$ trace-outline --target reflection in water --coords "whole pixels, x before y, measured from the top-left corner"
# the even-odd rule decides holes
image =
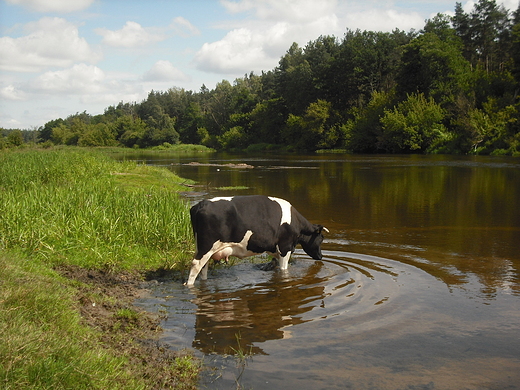
[[[310,221],[325,224],[330,231],[323,245],[324,261],[316,263],[298,251],[287,273],[261,271],[248,262],[217,270],[206,280],[190,290],[175,282],[158,285],[149,299],[140,303],[146,307],[167,312],[164,340],[177,347],[190,346],[226,365],[224,353],[233,353],[239,335],[242,348],[255,354],[242,376],[243,387],[259,389],[285,388],[312,389],[320,388],[389,389],[447,389],[520,388],[520,206],[520,160],[509,158],[426,156],[249,156],[214,154],[202,156],[175,156],[175,160],[159,161],[181,175],[205,185],[195,200],[213,196],[240,194],[264,194],[288,199]],[[249,169],[184,165],[195,160],[204,163],[246,163],[254,167]],[[203,384],[209,388],[236,388],[235,378],[224,373],[218,381]],[[241,186],[249,189],[231,192],[216,188]]]
[[[255,354],[266,353],[254,343],[291,337],[290,326],[305,322],[300,315],[313,309],[313,302],[324,298],[324,286],[320,284],[326,279],[317,275],[324,264],[316,261],[312,266],[308,268],[305,275],[298,279],[285,279],[281,272],[269,272],[271,276],[268,281],[237,290],[220,291],[206,285],[199,288],[193,288],[196,297],[193,301],[197,306],[195,329],[196,333],[193,346],[206,353],[231,353],[230,348],[237,347],[237,336],[242,342],[241,346]]]
[[[215,188],[246,187],[240,194],[260,194],[276,196],[287,199],[311,222],[319,222],[327,226],[332,233],[328,238],[332,240],[347,240],[351,242],[350,251],[402,260],[420,266],[424,269],[441,270],[438,276],[451,285],[462,285],[473,275],[477,275],[482,284],[481,294],[504,288],[515,294],[520,294],[520,256],[518,250],[520,239],[520,159],[499,157],[437,156],[410,155],[406,156],[296,155],[267,155],[257,156],[216,153],[196,156],[182,155],[141,156],[151,163],[168,166],[180,176],[193,179],[208,189],[201,197],[220,195],[232,195],[238,192],[219,190]],[[255,168],[249,169],[215,167],[210,164],[244,163]],[[406,246],[420,249],[420,253],[403,251]],[[195,160],[208,166],[186,165]]]

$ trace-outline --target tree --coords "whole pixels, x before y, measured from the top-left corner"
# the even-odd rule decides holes
[[[293,114],[289,114],[287,121],[286,127],[282,135],[286,143],[300,150],[314,150],[322,148],[330,148],[335,146],[339,138],[339,135],[336,127],[331,126],[327,123],[331,115],[331,104],[324,100],[319,100],[310,104],[303,116],[297,116]]]
[[[512,105],[506,107],[502,109],[497,105],[496,99],[491,98],[483,105],[483,109],[474,109],[469,114],[469,123],[472,129],[473,143],[471,152],[477,154],[490,154],[497,153],[510,154],[517,153],[520,145],[520,129],[518,128],[519,110],[520,103],[516,107]]]
[[[203,126],[204,120],[199,102],[192,102],[185,110],[184,114],[178,118],[177,126],[180,137],[180,142],[187,143],[196,144],[202,142],[198,134],[198,129]]]
[[[44,126],[39,129],[40,135],[39,133],[39,137],[41,140],[43,142],[51,140],[52,136],[52,132],[53,128],[59,126],[59,125],[64,123],[63,119],[60,118],[49,121]]]
[[[166,114],[159,101],[160,93],[152,91],[149,94],[147,99],[140,104],[138,111],[139,116],[146,124],[144,135],[138,140],[139,147],[157,146],[166,142],[171,144],[175,144],[179,142],[179,135],[175,128],[175,119]]]
[[[51,139],[55,144],[70,145],[76,145],[79,137],[79,134],[74,133],[69,126],[64,123],[62,123],[54,127],[53,126]]]
[[[345,35],[339,51],[329,69],[331,73],[328,77],[329,100],[333,103],[334,108],[341,111],[353,106],[362,106],[366,104],[374,91],[381,91],[388,92],[395,87],[395,76],[398,70],[401,59],[401,48],[410,41],[410,36],[398,30],[391,33],[364,31],[348,31]]]
[[[520,92],[519,90],[520,88],[520,2],[518,8],[515,12],[513,19],[513,25],[511,29],[511,59],[512,57],[511,71],[516,80],[516,87],[515,96],[518,96]]]
[[[205,114],[205,126],[210,135],[218,136],[223,134],[227,130],[226,126],[230,116],[233,112],[233,88],[227,79],[222,81],[223,82],[218,83],[213,91],[203,92],[203,97],[202,101],[203,105],[203,110]]]
[[[311,67],[304,55],[303,49],[299,47],[297,43],[293,43],[290,48],[280,60],[278,66],[275,70],[277,90],[277,94],[282,97],[288,108],[288,112],[298,115],[302,114],[309,103],[313,101],[316,94],[313,84],[313,80]]]
[[[457,35],[460,37],[463,43],[463,54],[466,59],[473,65],[475,62],[475,51],[473,42],[472,37],[472,29],[469,15],[466,14],[461,3],[457,1],[455,8],[455,14],[452,19],[452,23]]]
[[[464,54],[467,60],[475,67],[480,66],[489,72],[492,71],[502,70],[508,59],[510,36],[510,22],[508,12],[502,5],[498,6],[495,0],[479,0],[474,6],[472,11],[469,15],[464,12],[461,4],[456,2],[455,14],[453,21],[454,28],[464,44]]]
[[[389,93],[374,91],[368,104],[362,108],[354,107],[349,112],[352,118],[347,121],[346,126],[346,138],[345,147],[353,152],[360,153],[374,153],[383,151],[380,147],[380,142],[382,135],[382,130],[380,121],[386,109],[391,107],[393,96]]]
[[[87,131],[82,134],[81,135],[78,140],[78,146],[114,146],[118,143],[115,138],[115,133],[107,124],[103,123],[96,123],[98,124],[89,125]]]
[[[464,80],[469,71],[469,64],[462,56],[460,40],[455,35],[447,33],[442,34],[446,40],[442,40],[437,33],[429,32],[416,38],[405,46],[402,58],[402,64],[397,79],[397,90],[399,99],[404,99],[408,94],[417,93],[433,97],[438,102],[452,101],[454,97],[467,87]]]
[[[147,130],[147,126],[145,122],[138,117],[134,119],[131,115],[127,115],[121,117],[112,125],[115,133],[117,134],[117,138],[119,142],[125,146],[130,147],[138,147],[144,144],[143,140],[145,136]]]
[[[176,144],[179,142],[179,135],[175,129],[175,119],[170,117],[164,113],[157,113],[153,116],[149,116],[145,122],[147,126],[143,137],[140,142],[142,147],[162,145],[163,143]]]
[[[256,105],[249,115],[250,123],[249,137],[252,144],[260,143],[281,144],[282,142],[280,130],[285,125],[286,115],[286,107],[281,98],[273,98],[257,103]]]
[[[24,142],[22,131],[17,129],[18,130],[14,130],[10,131],[7,137],[7,143],[11,146],[21,146]]]
[[[428,99],[421,93],[419,94],[410,94],[406,100],[400,103],[392,110],[385,109],[383,117],[381,118],[382,130],[382,134],[379,147],[393,153],[411,152],[415,151],[426,152],[434,152],[438,150],[451,139],[451,135],[442,123],[446,112],[431,97]]]

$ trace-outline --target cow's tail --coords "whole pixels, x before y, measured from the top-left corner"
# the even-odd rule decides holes
[[[191,207],[190,212],[190,216],[192,228],[193,233],[195,242],[195,258],[198,254],[198,233],[203,226],[199,226],[204,222],[200,220],[204,217],[202,217],[203,210],[206,206],[206,201],[202,201]]]
[[[195,235],[196,233],[198,224],[197,223],[197,217],[196,219],[197,213],[200,207],[200,203],[197,204],[191,207],[190,212],[190,216],[193,234]]]

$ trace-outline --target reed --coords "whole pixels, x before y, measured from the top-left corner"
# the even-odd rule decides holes
[[[54,264],[67,263],[89,268],[143,269],[183,267],[193,247],[187,203],[181,200],[174,188],[182,180],[165,169],[143,167],[131,162],[120,163],[93,151],[68,150],[8,152],[0,155],[0,249],[19,249],[28,257],[42,258]],[[145,184],[137,185],[131,183],[145,180]],[[160,177],[154,180],[150,172]]]

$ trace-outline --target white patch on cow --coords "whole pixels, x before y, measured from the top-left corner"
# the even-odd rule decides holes
[[[292,205],[287,201],[286,200],[274,197],[269,197],[269,199],[276,202],[280,205],[282,212],[282,216],[280,224],[281,225],[284,223],[291,224],[291,211]]]
[[[208,200],[212,202],[220,201],[221,200],[230,201],[235,197],[214,197],[216,198],[208,199]]]

